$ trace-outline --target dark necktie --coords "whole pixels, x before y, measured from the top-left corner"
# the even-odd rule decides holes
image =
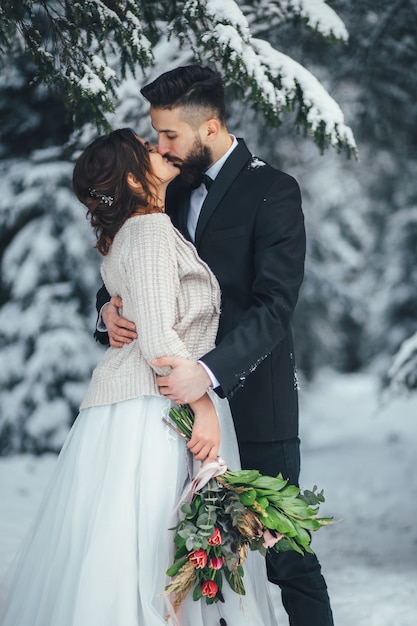
[[[211,178],[206,174],[202,174],[197,178],[195,179],[193,184],[189,186],[190,189],[194,191],[194,189],[198,189],[199,186],[200,188],[201,183],[204,183],[205,188],[209,191],[211,186],[214,182],[213,178]]]
[[[202,177],[202,181],[204,184],[207,190],[208,193],[213,182],[213,179],[209,176],[207,174],[203,174]]]
[[[194,241],[196,228],[202,205],[204,202],[204,198],[201,198],[197,206],[193,205],[192,207],[189,207],[189,212],[187,220],[187,227],[190,234],[194,243]],[[206,174],[202,174],[198,181],[197,180],[191,189],[197,189],[203,182],[208,194],[212,183],[215,181]]]

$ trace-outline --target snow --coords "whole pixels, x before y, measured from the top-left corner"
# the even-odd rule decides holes
[[[244,36],[250,36],[249,29],[249,25],[247,19],[237,4],[232,0],[227,1],[229,2],[224,2],[224,0],[207,0],[204,10],[207,16],[218,22],[228,23],[235,27]]]
[[[298,86],[302,89],[304,102],[307,108],[307,120],[313,132],[324,122],[326,129],[326,133],[329,137],[333,146],[337,146],[340,139],[356,151],[356,144],[351,129],[344,124],[344,115],[340,107],[312,73],[287,55],[273,48],[269,42],[259,39],[253,38],[251,42],[256,54],[263,60],[263,64],[274,77],[280,79],[285,96],[288,101],[295,100]]]
[[[97,75],[93,73],[89,67],[84,63],[84,75],[78,83],[82,90],[89,93],[93,96],[100,93],[106,92],[106,88],[103,82],[99,79]],[[73,79],[76,80],[75,74]]]
[[[268,6],[267,11],[272,15],[282,13],[282,21],[293,15],[299,15],[305,20],[309,27],[319,32],[325,37],[333,37],[347,43],[349,36],[347,30],[343,22],[333,9],[328,6],[324,0],[292,0],[288,2],[280,2],[278,7]],[[238,30],[242,36],[250,36],[249,24],[247,18],[234,0],[206,0],[204,8],[205,14],[214,21],[229,24]],[[198,16],[200,3],[195,0],[189,0],[184,7],[194,17]]]
[[[358,152],[352,130],[345,124],[342,110],[332,97],[310,71],[287,55],[273,48],[269,42],[252,36],[248,20],[234,0],[208,0],[204,5],[204,26],[194,44],[196,49],[203,48],[204,56],[211,57],[213,61],[221,62],[220,57],[228,58],[236,81],[236,72],[244,83],[249,80],[252,89],[270,112],[279,117],[283,110],[299,101],[306,116],[306,127],[313,136],[323,125],[325,132],[325,136],[332,146],[338,149],[345,145],[355,156]],[[300,15],[309,27],[326,37],[332,37],[347,42],[348,34],[342,21],[333,10],[322,0],[311,0],[307,3],[301,0],[289,3],[280,3],[275,12],[283,11],[282,20],[289,19],[294,15]],[[201,4],[195,0],[188,0],[184,5],[184,16],[191,22],[200,16],[202,9]],[[268,16],[271,8],[265,5],[263,8]],[[301,88],[302,98],[298,95]]]
[[[320,530],[313,540],[313,545],[320,559],[329,589],[336,626],[415,626],[417,619],[417,599],[415,591],[417,576],[417,529],[415,523],[417,492],[417,474],[415,470],[415,452],[417,444],[417,396],[396,400],[382,408],[379,403],[376,379],[366,374],[342,375],[323,370],[312,386],[301,382],[300,400],[301,410],[302,467],[301,486],[309,489],[315,484],[324,489],[326,500],[321,513],[335,516],[336,524]],[[37,457],[26,455],[0,459],[0,499],[2,503],[2,514],[0,522],[0,576],[4,575],[19,545],[54,467],[56,457],[52,455]],[[275,589],[278,623],[285,626],[288,622]]]
[[[417,332],[408,339],[404,341],[394,358],[388,373],[388,376],[390,380],[390,390],[394,392],[399,392],[407,390],[407,380],[415,385],[417,375],[416,370],[417,344]]]
[[[306,20],[311,28],[316,29],[325,37],[334,37],[339,40],[347,42],[349,37],[346,27],[338,15],[328,6],[324,0],[292,0],[289,4],[294,12],[299,12],[302,18]]]
[[[251,160],[250,167],[252,169],[257,169],[261,167],[263,167],[267,164],[264,161],[255,156],[253,156]]]

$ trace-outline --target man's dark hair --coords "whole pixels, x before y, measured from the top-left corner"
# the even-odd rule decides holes
[[[178,107],[195,107],[208,108],[216,113],[221,123],[225,124],[225,100],[224,85],[220,75],[209,68],[196,65],[189,65],[176,68],[161,75],[152,82],[141,89],[141,93],[150,104],[156,108],[172,109]]]

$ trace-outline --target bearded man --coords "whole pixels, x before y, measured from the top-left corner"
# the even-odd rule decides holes
[[[195,401],[211,387],[221,396],[229,399],[238,440],[242,466],[274,477],[280,472],[291,484],[298,485],[300,468],[297,381],[292,334],[290,325],[304,273],[305,233],[299,186],[292,177],[274,168],[251,154],[244,141],[231,135],[226,126],[224,85],[219,75],[207,67],[185,66],[166,72],[140,91],[149,102],[152,124],[158,135],[157,151],[178,165],[182,174],[169,185],[166,210],[181,233],[195,244],[199,255],[209,266],[219,281],[222,295],[221,314],[215,349],[195,361],[161,356],[154,365],[171,367],[170,375],[157,378],[160,392],[177,403],[184,404]],[[271,550],[267,557],[268,579],[281,587],[283,605],[288,613],[291,626],[334,626],[326,585],[317,556],[308,554],[302,556],[294,551],[278,553]],[[137,337],[135,325],[119,315],[121,300],[114,298],[104,308],[102,316],[108,333],[96,333],[100,341],[119,347]],[[110,299],[102,289],[98,295],[98,310]]]

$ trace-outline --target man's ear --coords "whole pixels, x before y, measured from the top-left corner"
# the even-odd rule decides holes
[[[208,120],[204,123],[205,127],[204,131],[207,141],[210,142],[214,141],[217,137],[219,133],[221,125],[220,124],[219,120],[218,120],[214,118]]]

